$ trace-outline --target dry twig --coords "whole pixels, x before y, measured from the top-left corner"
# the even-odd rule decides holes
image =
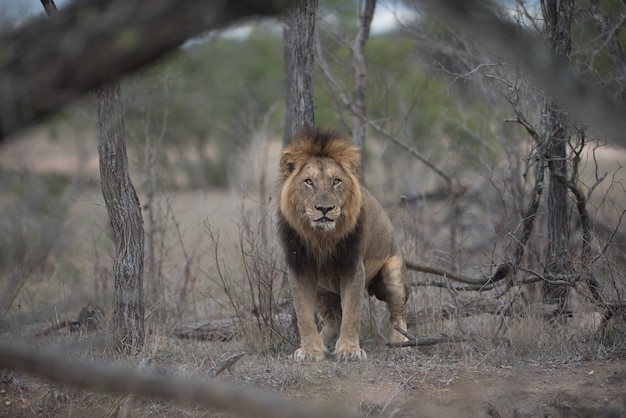
[[[442,343],[451,343],[458,342],[469,341],[469,339],[464,337],[458,337],[450,336],[443,334],[437,336],[419,337],[417,338],[411,335],[405,330],[394,324],[394,329],[396,330],[409,339],[408,341],[398,342],[388,342],[386,345],[389,347],[399,348],[399,347],[422,346],[428,346],[437,344]]]

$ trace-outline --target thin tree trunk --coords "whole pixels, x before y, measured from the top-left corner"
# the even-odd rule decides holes
[[[102,192],[113,229],[116,246],[116,254],[114,262],[114,293],[112,323],[112,329],[115,347],[121,352],[127,354],[137,353],[142,349],[145,335],[144,326],[143,276],[144,256],[144,233],[142,216],[138,198],[128,173],[128,161],[126,149],[126,136],[122,108],[120,89],[118,84],[96,89],[98,121],[98,146]]]
[[[291,56],[291,39],[292,35],[290,27],[291,23],[291,15],[289,15],[283,29],[283,53],[285,77],[285,106],[286,110],[285,115],[285,120],[283,136],[283,144],[286,145],[292,137],[293,125],[293,114],[292,110],[293,105],[292,78],[292,72],[293,72]]]
[[[567,185],[558,179],[551,170],[549,175],[548,216],[548,251],[545,269],[546,273],[557,274],[568,274],[571,270],[571,264],[569,258],[568,192]],[[558,103],[546,98],[542,113],[542,137],[544,141],[548,141],[546,145],[546,156],[552,168],[565,178],[567,177],[567,116]],[[573,0],[542,0],[542,8],[549,45],[557,61],[564,64],[568,61],[571,48],[571,27],[574,4]],[[569,287],[552,285],[545,283],[543,287],[543,298],[546,303],[557,303],[563,309]]]
[[[358,32],[352,47],[352,62],[354,74],[354,90],[353,103],[355,112],[352,119],[352,141],[360,150],[361,165],[363,165],[365,160],[365,142],[367,121],[366,104],[367,74],[364,52],[366,43],[368,39],[372,21],[376,5],[376,0],[364,0],[365,4],[360,13],[360,23]],[[360,174],[362,183],[365,183],[365,170],[361,169]]]
[[[289,27],[285,32],[285,48],[289,48],[287,79],[287,111],[285,131],[286,140],[305,127],[314,125],[313,73],[314,67],[314,35],[318,0],[296,0],[289,13],[288,20]]]

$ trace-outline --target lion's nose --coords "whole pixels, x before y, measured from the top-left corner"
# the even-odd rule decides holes
[[[333,206],[327,206],[329,207],[323,206],[315,206],[316,209],[322,212],[323,215],[326,215],[327,213],[335,208],[334,204]]]

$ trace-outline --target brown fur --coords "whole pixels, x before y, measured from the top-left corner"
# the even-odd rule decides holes
[[[346,138],[333,131],[312,128],[297,134],[283,150],[280,162],[281,178],[280,182],[279,233],[289,268],[289,280],[295,305],[302,345],[293,356],[298,360],[321,360],[327,352],[325,344],[331,344],[336,337],[335,354],[339,359],[365,359],[366,355],[359,345],[360,322],[364,288],[388,304],[392,322],[405,329],[404,306],[408,293],[408,284],[404,260],[393,238],[393,228],[386,214],[372,195],[358,183],[359,152]],[[321,315],[323,323],[321,336],[313,319],[316,311]],[[393,341],[402,341],[405,337],[394,331]]]

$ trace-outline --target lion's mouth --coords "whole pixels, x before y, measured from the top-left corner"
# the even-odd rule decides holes
[[[330,218],[326,216],[323,216],[319,218],[314,220],[314,222],[334,222],[334,219]]]
[[[319,218],[314,220],[311,223],[312,228],[313,228],[320,231],[327,232],[333,231],[335,227],[335,220],[327,216],[323,216]]]

